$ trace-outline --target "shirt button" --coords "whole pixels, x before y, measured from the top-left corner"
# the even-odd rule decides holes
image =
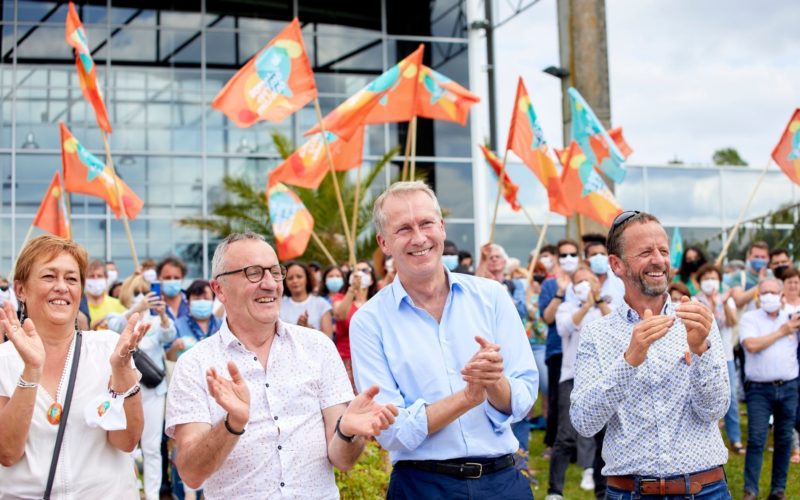
[[[285,485],[284,481],[283,483],[282,481],[280,484],[281,487],[284,487]]]
[[[278,416],[274,416],[274,420],[278,420]]]
[[[254,361],[258,361],[258,360],[257,356],[255,356],[253,357]]]
[[[269,383],[265,383],[266,388],[269,388]]]
[[[282,446],[280,445],[278,445],[277,448],[278,450],[282,450]]]

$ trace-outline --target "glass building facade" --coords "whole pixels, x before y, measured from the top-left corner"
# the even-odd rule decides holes
[[[478,0],[374,0],[365,2],[202,0],[156,2],[109,0],[81,2],[76,5],[86,30],[114,131],[109,140],[119,174],[146,203],[131,227],[140,259],[178,255],[189,264],[189,278],[208,276],[215,240],[212,234],[178,225],[183,216],[207,216],[224,195],[219,184],[224,175],[244,176],[264,186],[269,170],[281,162],[270,135],[275,130],[299,143],[316,118],[311,104],[280,124],[262,123],[240,130],[209,104],[228,79],[295,16],[299,17],[318,87],[324,114],[422,43],[426,44],[425,63],[467,87],[482,74],[473,52],[486,50],[470,32],[467,12],[477,10]],[[4,274],[22,243],[54,171],[61,167],[58,122],[65,121],[80,142],[100,156],[104,150],[93,111],[81,94],[71,49],[64,40],[66,2],[7,0],[2,3],[2,41],[0,65],[0,274]],[[616,189],[624,207],[647,209],[661,216],[666,226],[679,225],[687,239],[721,231],[737,218],[739,203],[727,205],[725,201],[745,199],[759,172],[729,168],[631,167],[627,181]],[[447,214],[447,235],[461,248],[473,250],[488,233],[496,188],[473,144],[483,139],[468,123],[467,127],[439,121],[421,120],[418,128],[417,167],[426,172]],[[101,199],[70,195],[74,236],[94,257],[116,261],[124,275],[133,267],[122,223],[116,220]],[[536,235],[523,216],[501,207],[496,239],[514,256],[524,257],[534,244]],[[406,123],[369,126],[364,155],[367,166],[406,138]],[[778,172],[770,172],[750,212],[775,208],[776,201],[795,202],[798,194]],[[524,185],[520,197],[538,224],[544,222],[546,197],[542,188]],[[564,219],[552,218],[547,240],[554,241],[564,234]],[[402,162],[400,157],[374,187],[376,191],[385,187]],[[511,177],[521,177],[524,166],[510,163]]]

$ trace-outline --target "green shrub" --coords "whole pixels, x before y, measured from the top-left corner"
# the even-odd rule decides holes
[[[385,498],[391,470],[391,466],[387,452],[380,447],[375,441],[369,441],[359,460],[349,472],[335,471],[337,485],[342,499],[370,499]]]

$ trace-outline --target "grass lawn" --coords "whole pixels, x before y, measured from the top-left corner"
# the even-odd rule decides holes
[[[542,458],[541,455],[545,448],[543,442],[544,430],[531,432],[530,451],[530,464],[539,482],[538,488],[534,490],[534,494],[537,499],[543,499],[547,492],[549,468],[549,461]],[[744,478],[744,457],[730,453],[728,462],[725,467],[731,493],[734,499],[741,499],[743,494]],[[579,486],[582,475],[582,469],[572,463],[568,468],[565,484],[564,498],[568,500],[577,499],[594,499],[593,492],[582,491]],[[787,499],[800,499],[800,465],[790,463],[786,493]],[[766,498],[770,491],[770,482],[772,462],[772,452],[766,451],[764,457],[760,481],[760,489],[759,498]],[[745,406],[741,404],[743,440],[746,444],[747,419]],[[772,446],[772,437],[771,432],[768,446]],[[725,438],[724,430],[721,430]]]

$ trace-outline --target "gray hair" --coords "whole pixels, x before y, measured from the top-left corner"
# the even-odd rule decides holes
[[[783,282],[779,279],[775,277],[767,277],[763,279],[758,283],[758,292],[761,293],[761,289],[763,284],[770,282],[774,282],[777,283],[779,292],[780,294],[783,290]]]
[[[492,243],[490,246],[490,250],[493,250],[497,251],[504,260],[509,261],[509,257],[503,246],[500,245],[496,243]],[[519,265],[519,261],[517,258],[517,265]]]
[[[216,279],[217,275],[223,272],[225,254],[229,246],[234,243],[240,241],[250,240],[266,242],[266,239],[261,235],[250,231],[243,233],[232,233],[223,239],[218,245],[215,250],[212,260],[211,274],[212,278]]]
[[[441,209],[435,194],[428,185],[421,181],[404,181],[394,183],[387,189],[375,200],[373,208],[373,223],[377,234],[383,235],[383,229],[387,222],[385,214],[383,212],[383,206],[385,202],[389,197],[403,195],[405,196],[417,192],[425,192],[433,201],[436,212],[441,220],[442,216]]]

